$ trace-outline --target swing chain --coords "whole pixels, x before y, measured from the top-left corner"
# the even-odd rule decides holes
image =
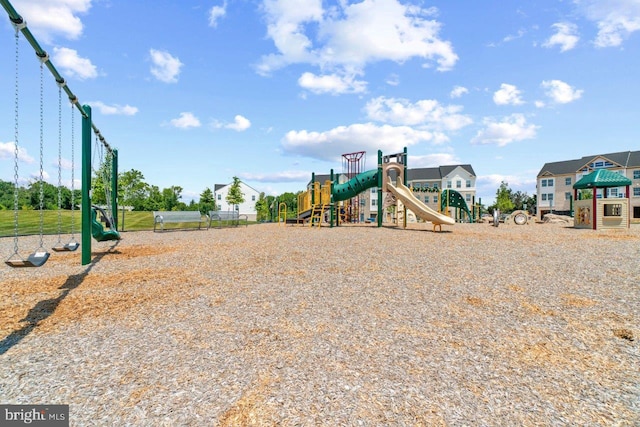
[[[74,239],[74,231],[75,222],[74,218],[75,204],[75,193],[74,171],[75,167],[74,158],[74,150],[75,128],[74,122],[75,118],[75,111],[74,104],[72,101],[71,108],[71,208],[72,212],[71,215],[71,231],[72,239]]]
[[[44,64],[44,60],[41,60],[40,65],[40,177],[39,175],[40,183],[39,205],[40,213],[40,248],[44,247],[43,238],[43,234],[44,214],[43,210],[44,204],[44,179],[43,162],[44,140]]]
[[[19,175],[18,167],[19,149],[18,143],[19,139],[19,69],[19,29],[16,24],[15,39],[15,55],[16,59],[15,70],[15,102],[14,111],[15,115],[14,134],[14,156],[15,160],[14,165],[14,255],[18,255],[18,221],[19,189],[18,185]]]
[[[61,174],[62,166],[62,88],[63,87],[59,86],[58,91],[58,243],[61,243],[62,223],[62,172]]]

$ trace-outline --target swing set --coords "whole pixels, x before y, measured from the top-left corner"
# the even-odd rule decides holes
[[[98,241],[120,240],[120,235],[117,230],[117,150],[111,148],[91,119],[91,108],[87,105],[80,105],[77,98],[68,87],[65,80],[50,61],[49,56],[41,47],[28,28],[24,20],[7,0],[0,0],[1,4],[7,12],[15,30],[15,88],[14,147],[14,238],[13,253],[4,263],[12,267],[41,267],[49,259],[50,254],[44,246],[44,172],[43,163],[44,141],[44,66],[46,65],[58,84],[58,240],[52,248],[54,252],[74,251],[82,246],[82,266],[91,263],[91,236]],[[19,202],[19,109],[20,105],[19,86],[19,63],[20,31],[31,45],[40,61],[40,98],[39,179],[39,247],[25,258],[20,255],[18,218]],[[62,239],[62,89],[66,92],[71,103],[71,238],[65,243]],[[82,179],[81,202],[81,246],[75,237],[75,199],[74,112],[76,108],[82,114]],[[91,204],[91,182],[92,172],[101,173],[105,189],[106,209]],[[94,152],[98,154],[100,166],[97,170],[93,168],[91,139],[94,132],[96,148]],[[103,221],[108,230],[103,227]]]

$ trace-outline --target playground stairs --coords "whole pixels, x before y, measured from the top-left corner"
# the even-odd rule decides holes
[[[326,204],[318,204],[313,206],[312,205],[311,214],[309,221],[309,227],[311,227],[316,224],[319,228],[323,220],[323,216],[327,209],[328,208]]]

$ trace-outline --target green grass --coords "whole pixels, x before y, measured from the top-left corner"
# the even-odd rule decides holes
[[[152,212],[148,211],[137,211],[125,212],[123,222],[123,213],[118,211],[119,225],[118,229],[125,232],[132,231],[153,230],[154,224],[154,220]],[[40,211],[36,210],[18,210],[18,235],[34,235],[40,233]],[[14,214],[13,210],[0,210],[0,237],[9,237],[14,235]],[[46,210],[42,212],[43,214],[43,233],[47,235],[53,235],[58,234],[58,218],[59,211],[55,210]],[[60,213],[62,234],[71,234],[72,213],[70,210],[62,210]],[[81,235],[81,215],[79,209],[74,212],[74,231],[76,235]],[[194,223],[165,224],[165,230],[194,227]],[[244,226],[244,221],[240,223]],[[254,223],[250,221],[249,224]]]
[[[39,234],[40,230],[40,211],[36,210],[18,210],[18,235],[28,235]],[[141,212],[125,212],[124,221],[124,231],[153,230],[153,217],[151,212],[139,211]],[[11,210],[0,210],[0,237],[14,236],[14,212]],[[58,215],[59,211],[55,210],[49,211],[45,210],[43,212],[43,234],[58,234]],[[71,233],[72,211],[64,210],[60,212],[62,234],[67,234]],[[81,234],[81,223],[80,210],[74,211],[74,231],[77,235]],[[122,212],[119,212],[120,229],[123,229],[122,224],[123,223]]]

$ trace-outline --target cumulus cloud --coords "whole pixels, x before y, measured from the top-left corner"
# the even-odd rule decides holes
[[[455,86],[450,93],[450,97],[453,98],[459,98],[463,96],[465,94],[469,93],[468,89],[462,86]]]
[[[574,23],[560,22],[552,25],[552,27],[556,32],[547,40],[543,43],[543,47],[551,48],[559,45],[561,53],[572,49],[578,44],[579,39],[577,27]]]
[[[526,118],[521,114],[513,114],[498,121],[488,118],[483,120],[484,128],[478,131],[476,135],[471,141],[472,144],[494,144],[501,147],[513,142],[535,138],[538,126],[532,124],[528,124]]]
[[[510,84],[502,83],[500,89],[494,93],[493,100],[497,105],[520,105],[525,102],[521,99],[521,91],[515,86]]]
[[[577,3],[579,8],[588,19],[596,23],[598,30],[594,45],[600,48],[620,46],[632,33],[640,30],[640,3],[636,0],[582,0]]]
[[[218,21],[223,17],[226,15],[226,7],[227,5],[225,1],[222,6],[213,6],[209,11],[209,26],[213,27],[213,28],[217,27]]]
[[[247,129],[251,126],[251,122],[246,118],[240,115],[236,115],[234,118],[234,122],[226,125],[225,127],[229,129],[235,130],[239,132],[243,131]]]
[[[367,83],[356,79],[355,75],[351,75],[327,74],[318,76],[310,72],[304,72],[298,81],[299,86],[312,92],[317,94],[328,93],[335,95],[347,93],[361,93],[366,91]]]
[[[154,49],[150,49],[149,51],[152,63],[151,71],[152,75],[162,82],[167,83],[175,83],[179,80],[177,78],[181,71],[181,69],[184,64],[176,57],[167,52]]]
[[[138,113],[138,108],[127,105],[122,106],[118,104],[108,105],[100,101],[90,101],[86,103],[99,110],[101,114],[108,115],[121,115],[132,116]]]
[[[68,39],[76,39],[81,36],[83,29],[83,25],[79,16],[89,11],[91,4],[91,0],[14,0],[13,4],[27,22],[28,27],[39,40],[47,43],[51,43],[54,37],[58,35]]]
[[[68,76],[77,78],[81,80],[96,78],[98,74],[96,66],[92,64],[90,60],[79,56],[76,50],[62,47],[55,47],[53,51],[52,60],[58,69]]]
[[[541,85],[545,90],[547,96],[557,103],[564,104],[572,102],[580,98],[584,91],[576,89],[564,82],[559,80],[550,80],[548,81],[543,81]]]
[[[437,167],[444,165],[459,164],[460,160],[453,154],[449,153],[433,153],[433,154],[413,156],[414,155],[409,155],[408,163],[412,168],[416,168]]]
[[[190,112],[181,112],[179,118],[170,120],[170,124],[174,127],[184,129],[200,127],[202,122]]]
[[[288,182],[295,182],[308,181],[311,176],[311,172],[307,171],[280,171],[282,172],[266,173],[243,173],[237,174],[241,179],[251,181],[275,183]]]
[[[340,161],[342,154],[346,152],[367,151],[374,156],[378,149],[384,152],[401,152],[403,148],[423,143],[437,144],[443,142],[444,137],[436,132],[432,132],[425,130],[417,130],[408,126],[396,126],[384,125],[380,126],[372,123],[364,123],[345,126],[340,126],[324,132],[316,132],[304,130],[298,131],[292,130],[286,134],[281,143],[284,153],[333,162]]]
[[[412,103],[408,99],[396,98],[377,97],[371,100],[366,104],[365,109],[369,118],[376,121],[397,125],[418,126],[423,126],[429,129],[445,131],[454,131],[462,128],[472,123],[472,119],[460,113],[463,107],[454,105],[448,106],[444,106],[435,100],[422,100]]]
[[[15,142],[5,142],[7,143],[0,142],[0,159],[15,159]],[[18,160],[24,163],[30,164],[34,162],[34,158],[29,155],[25,147],[19,146],[18,149]]]
[[[429,66],[435,63],[438,70],[445,71],[451,69],[458,59],[450,42],[441,39],[439,35],[441,24],[432,18],[435,12],[434,8],[422,8],[416,5],[403,4],[398,0],[365,0],[357,3],[341,2],[324,9],[322,0],[265,0],[263,9],[268,24],[267,31],[278,52],[262,57],[257,67],[258,72],[265,75],[290,64],[303,63],[318,66],[322,69],[362,70],[367,64],[387,60],[401,63],[413,58],[422,58]]]

